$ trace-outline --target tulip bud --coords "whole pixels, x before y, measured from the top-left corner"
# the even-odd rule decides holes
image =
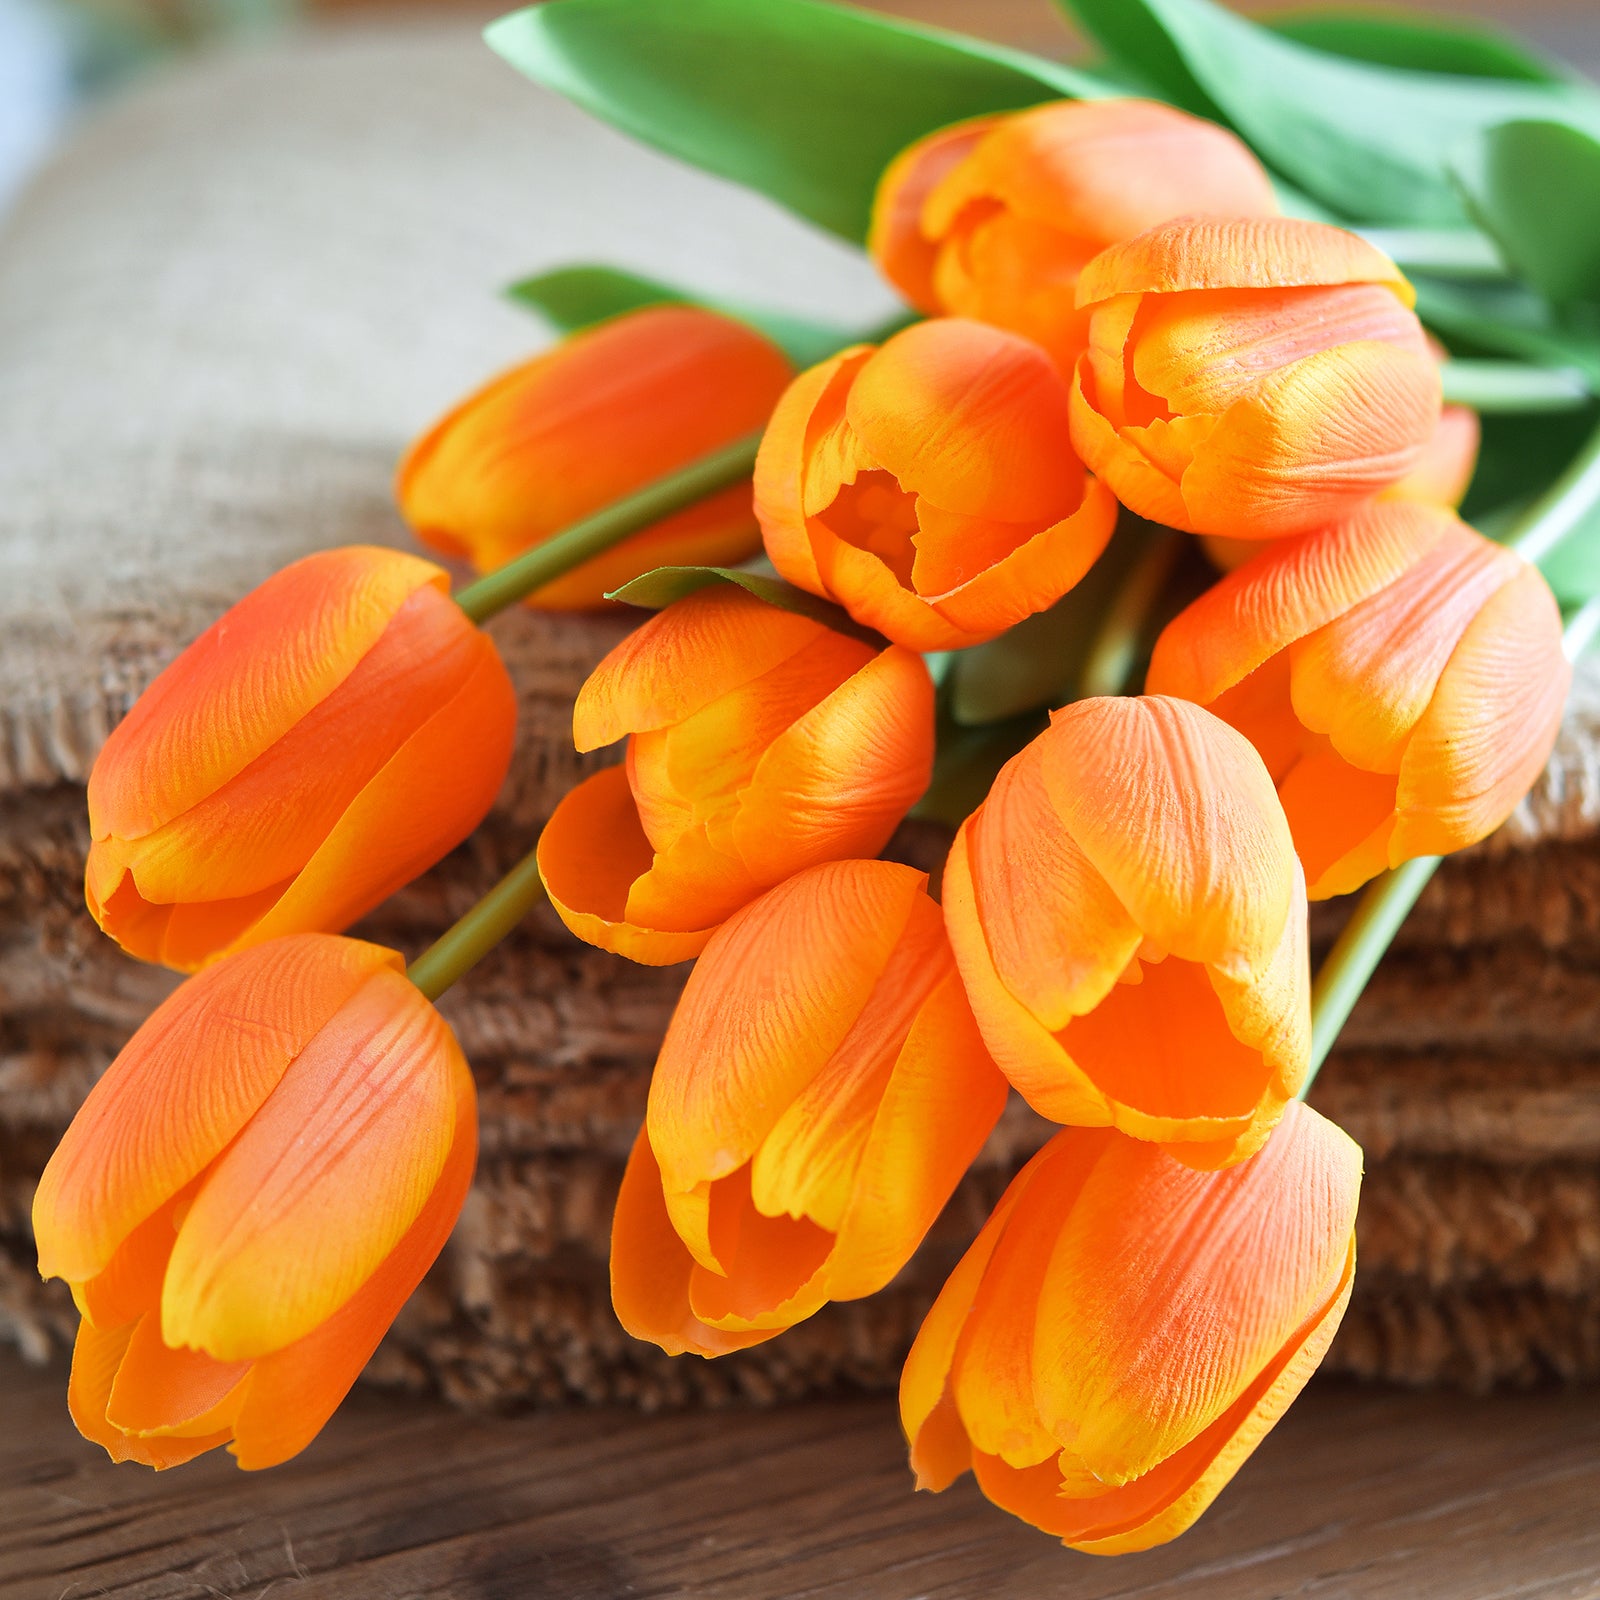
[[[736,914],[714,935],[689,978],[655,1068],[647,1117],[624,1178],[612,1234],[612,1300],[626,1330],[673,1353],[719,1354],[772,1337],[833,1300],[860,1298],[886,1285],[912,1255],[998,1119],[1007,1091],[978,1037],[925,876],[902,864],[841,860],[798,874]]]
[[[494,645],[449,598],[447,574],[433,564],[390,549],[350,547],[313,554],[282,570],[224,614],[159,675],[108,739],[89,777],[88,802],[92,841],[85,878],[87,906],[104,931],[138,958],[188,971],[242,946],[293,932],[341,930],[430,866],[469,834],[487,811],[507,773],[515,730],[516,696]]]
[[[628,736],[627,762],[586,779],[561,802],[540,838],[537,862],[552,904],[572,932],[591,943],[649,964],[673,963],[699,954],[716,925],[780,880],[821,861],[876,854],[930,782],[934,740],[934,688],[919,656],[898,646],[877,649],[804,616],[770,605],[733,586],[698,591],[660,612],[612,651],[586,682],[573,709],[575,742],[585,752]]]
[[[945,921],[984,1042],[1010,1081],[1038,1112],[1056,1122],[1092,1126],[1110,1124],[1138,1139],[1158,1141],[1198,1168],[1239,1162],[1260,1146],[1304,1077],[1311,1047],[1305,885],[1270,777],[1250,744],[1221,721],[1178,699],[1109,697],[1080,701],[1053,715],[1050,727],[1001,770],[986,801],[959,830],[944,876]]]
[[[1086,475],[1068,443],[1069,398],[1066,384],[1039,347],[1013,334],[963,319],[943,319],[908,327],[878,348],[857,346],[803,373],[783,395],[763,441],[755,472],[755,500],[768,555],[783,576],[808,591],[837,600],[858,620],[913,650],[942,650],[980,643],[1056,601],[1081,578],[1107,544],[1117,509],[1105,487]]]
[[[1251,740],[1276,783],[1314,899],[1345,893],[1412,857],[1449,853],[1482,839],[1504,821],[1541,771],[1553,746],[1572,672],[1562,652],[1560,614],[1544,578],[1520,556],[1482,537],[1445,509],[1397,500],[1376,505],[1341,525],[1264,551],[1179,614],[1157,640],[1148,687],[1204,705]]]
[[[442,1248],[464,1201],[477,1150],[472,1076],[448,1026],[405,976],[398,953],[338,936],[304,933],[241,951],[186,982],[139,1029],[86,1100],[42,1175],[32,1211],[42,1276],[67,1279],[82,1314],[68,1390],[79,1431],[118,1459],[167,1468],[226,1443],[243,1468],[273,1466],[302,1450],[332,1415],[400,1308]]]
[[[1180,215],[1274,216],[1278,207],[1266,172],[1244,144],[1227,130],[1160,103],[1129,99],[1047,104],[1017,113],[967,122],[937,131],[904,150],[884,173],[875,201],[869,249],[884,276],[924,313],[970,317],[1018,332],[1041,344],[1068,375],[1086,342],[1088,316],[1074,302],[1078,275],[1097,252]]]
[[[1263,540],[1303,533],[1344,516],[1415,469],[1438,423],[1441,387],[1405,278],[1386,256],[1354,235],[1322,224],[1274,218],[1218,221],[1179,219],[1105,251],[1085,268],[1078,283],[1078,306],[1092,310],[1088,349],[1078,363],[1072,399],[1072,438],[1078,453],[1129,508],[1149,519],[1197,533]]]
[[[1451,509],[1457,508],[1467,492],[1475,472],[1481,439],[1481,427],[1477,413],[1467,406],[1444,405],[1435,429],[1412,471],[1384,492],[1383,499],[1405,499]]]
[[[459,404],[412,445],[398,471],[396,494],[403,515],[422,541],[485,573],[607,505],[763,427],[794,370],[780,348],[743,322],[693,306],[659,305],[616,317],[565,339],[545,354],[504,373]],[[747,485],[729,488],[659,522],[531,593],[526,603],[537,608],[572,611],[601,605],[605,594],[653,567],[672,564],[729,564],[745,560],[760,547]]]
[[[918,1334],[903,1373],[899,1403],[919,1487],[941,1490],[969,1466],[991,1501],[1077,1549],[1108,1555],[1145,1549],[1178,1536],[1197,1519],[1291,1403],[1323,1356],[1344,1313],[1353,1281],[1361,1151],[1341,1130],[1301,1104],[1292,1104],[1259,1154],[1223,1172],[1196,1172],[1160,1149],[1109,1130],[1063,1130],[1020,1173],[947,1283]]]

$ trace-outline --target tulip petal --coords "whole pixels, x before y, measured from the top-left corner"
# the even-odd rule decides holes
[[[1011,982],[1038,990],[1042,1006],[1059,1003],[1043,985],[1071,968],[1053,965],[1054,956],[1065,957],[1070,919],[1037,915],[1028,894],[1006,894],[1003,876],[1012,858],[1001,845],[982,861],[984,893],[995,883],[992,923],[984,922],[972,859],[974,831],[983,823],[989,802],[958,831],[945,865],[942,888],[947,930],[963,982],[987,1048],[1005,1076],[1034,1109],[1053,1120],[1080,1126],[1110,1123],[1111,1106],[1031,1008],[1012,991]],[[1098,928],[1100,939],[1072,945],[1075,961],[1091,952],[1097,964],[1075,981],[1114,984],[1118,931],[1127,947],[1118,972],[1139,942],[1138,931],[1092,873],[1058,827],[995,832],[998,839],[1013,839],[1018,880],[1031,891],[1055,891],[1070,912],[1085,889],[1110,904],[1085,915],[1086,925]],[[1023,758],[1018,758],[997,778],[991,801]],[[998,966],[991,938],[1006,964]],[[1030,935],[1046,942],[1036,947],[1027,943]]]
[[[178,1218],[191,1192],[192,1184],[138,1225],[124,1239],[103,1271],[88,1281],[71,1285],[74,1298],[84,1318],[104,1330],[131,1324],[159,1306],[162,1280],[176,1235]]]
[[[1196,450],[1180,486],[1189,531],[1268,540],[1301,533],[1339,519],[1416,468],[1437,423],[1440,406],[1439,370],[1424,349],[1412,351],[1374,340],[1340,345],[1306,357],[1263,380],[1256,396],[1234,403]]]
[[[939,129],[901,151],[884,171],[875,194],[866,248],[881,272],[911,305],[929,315],[942,309],[935,296],[932,276],[938,248],[932,236],[923,232],[924,209],[931,194],[950,170],[962,162],[987,132],[1002,121],[986,115]]]
[[[651,869],[653,853],[644,835],[624,767],[609,767],[584,780],[563,798],[542,831],[537,847],[538,870],[551,903],[565,925],[581,940],[649,965],[668,965],[697,957],[711,935],[712,928],[680,932],[638,926],[627,920],[628,895],[634,882]]]
[[[925,875],[893,862],[846,861],[821,865],[795,876],[736,913],[716,932],[690,976],[666,1034],[651,1085],[647,1123],[671,1211],[674,1196],[731,1174],[748,1162],[783,1112],[839,1048],[892,955],[926,883]],[[693,1255],[712,1268],[718,1264],[707,1238],[683,1235]]]
[[[954,972],[938,908],[925,895],[914,901],[900,937],[853,1024],[827,1061],[782,1110],[753,1157],[750,1182],[753,1204],[765,1216],[807,1217],[829,1233],[837,1233],[850,1206],[863,1154],[880,1104],[912,1028],[935,986]]]
[[[358,794],[281,897],[247,932],[251,944],[306,928],[345,928],[432,866],[469,835],[487,813],[503,783],[513,752],[517,705],[514,687],[494,645],[483,635],[477,661],[461,687],[430,714]]]
[[[125,1433],[149,1437],[204,1438],[231,1431],[252,1368],[249,1362],[221,1363],[198,1351],[170,1349],[161,1339],[159,1316],[146,1315],[137,1323],[112,1385],[106,1409],[107,1423]]]
[[[135,1331],[133,1323],[112,1329],[98,1329],[86,1320],[80,1323],[74,1347],[68,1390],[68,1409],[78,1430],[86,1439],[103,1447],[113,1462],[133,1461],[160,1470],[180,1465],[228,1441],[227,1431],[196,1438],[142,1438],[125,1434],[107,1421],[106,1410],[119,1367]]]
[[[1416,726],[1401,767],[1397,797],[1397,825],[1390,846],[1390,865],[1414,856],[1457,850],[1486,836],[1508,817],[1545,765],[1556,738],[1572,671],[1562,651],[1560,616],[1548,585],[1534,568],[1524,565],[1518,575],[1492,595],[1467,627],[1443,671],[1432,701]]]
[[[1298,1103],[1290,1103],[1273,1136],[1252,1159],[1219,1172],[1197,1173],[1150,1144],[1124,1139],[1109,1144],[1067,1215],[1039,1290],[1034,1389],[1041,1423],[1103,1481],[1116,1485],[1137,1478],[1187,1445],[1233,1406],[1306,1320],[1328,1305],[1347,1270],[1361,1171],[1361,1150],[1332,1124]]]
[[[983,1146],[1004,1108],[1007,1084],[985,1049],[957,973],[950,969],[924,1002],[902,1047],[876,1109],[827,1270],[830,1297],[841,1301],[861,1297],[883,1288],[912,1256]]]
[[[874,352],[871,346],[854,346],[805,371],[791,383],[774,408],[759,449],[754,471],[754,505],[767,555],[783,578],[817,595],[828,594],[813,551],[808,527],[807,478],[815,470],[812,460],[812,443],[842,421],[846,397],[857,373]],[[830,502],[840,483],[854,478],[853,470],[832,480],[822,502]]]
[[[44,1170],[32,1213],[42,1275],[82,1283],[106,1269],[125,1238],[212,1163],[243,1129],[308,1044],[372,975],[401,967],[396,951],[332,935],[306,934],[243,952],[187,981],[152,1013],[91,1092]]]
[[[1268,772],[1247,740],[1206,711],[1176,698],[1096,697],[1054,713],[1051,728],[1040,740],[1043,783],[1062,825],[1144,934],[1163,950],[1245,979],[1272,960],[1290,911],[1295,877],[1293,844]]]
[[[1360,771],[1329,746],[1310,748],[1280,781],[1280,796],[1309,884],[1310,897],[1318,900],[1355,890],[1389,866],[1389,845],[1395,826],[1395,809],[1398,781],[1393,775]]]
[[[875,856],[928,785],[933,761],[934,692],[927,670],[918,654],[893,645],[874,656],[779,735],[761,755],[729,821],[727,839],[754,878],[767,885],[799,869],[830,858]]]
[[[277,1465],[306,1447],[326,1423],[359,1376],[394,1319],[444,1247],[467,1196],[477,1155],[477,1107],[472,1077],[463,1057],[455,1051],[449,1060],[454,1136],[436,1183],[409,1229],[349,1301],[301,1340],[256,1362],[235,1421],[232,1451],[242,1469],[254,1470]]]
[[[1117,294],[1222,289],[1278,289],[1301,286],[1371,283],[1388,285],[1404,306],[1414,304],[1414,293],[1398,267],[1378,249],[1354,234],[1326,224],[1285,217],[1237,215],[1223,218],[1178,217],[1101,252],[1079,278],[1078,306],[1092,306]]]
[[[695,1354],[710,1358],[761,1343],[783,1331],[780,1327],[733,1332],[716,1329],[700,1321],[689,1307],[689,1284],[695,1261],[673,1229],[662,1196],[660,1175],[645,1129],[641,1128],[633,1147],[621,1185],[611,1235],[611,1287],[613,1307],[624,1329],[633,1337],[656,1344],[670,1355]]]
[[[409,596],[426,584],[448,593],[448,577],[438,566],[395,550],[354,546],[311,554],[281,570],[225,613],[155,679],[107,740],[90,775],[88,795],[92,836],[134,838],[152,833],[242,772],[331,694],[372,649]]]
[[[1385,499],[1405,499],[1444,508],[1455,508],[1461,503],[1471,483],[1477,464],[1482,429],[1476,412],[1465,406],[1446,404],[1443,408],[1437,425],[1416,466],[1407,475],[1384,492]]]
[[[457,1045],[444,1020],[401,973],[382,970],[373,974],[302,1049],[263,1105],[212,1167],[180,1227],[162,1290],[162,1337],[168,1345],[189,1345],[225,1362],[262,1356],[302,1338],[352,1297],[409,1229],[435,1186],[453,1139]]]
[[[575,746],[581,751],[595,750],[633,733],[673,727],[732,692],[765,676],[826,635],[838,639],[840,646],[854,645],[864,658],[868,648],[831,634],[817,621],[763,602],[735,587],[717,586],[696,592],[658,612],[614,647],[592,672],[579,693],[573,712]]]
[[[1037,1357],[1034,1309],[1060,1233],[1088,1180],[1116,1141],[1106,1130],[1073,1130],[1050,1141],[1029,1181],[1026,1206],[1013,1214],[994,1249],[953,1356],[951,1385],[960,1417],[974,1451],[1000,1457],[1015,1467],[1028,1467],[1056,1456],[1064,1444],[1041,1419],[1034,1392]]]
[[[1188,513],[1174,477],[1157,465],[1136,438],[1116,427],[1088,396],[1089,357],[1082,358],[1075,371],[1071,399],[1071,444],[1097,479],[1107,485],[1121,502],[1138,509],[1138,514],[1174,527],[1181,527]]]
[[[1082,497],[1082,470],[1074,455],[1060,447],[1070,428],[1067,387],[1042,351],[1028,340],[965,318],[943,318],[916,324],[896,334],[860,368],[846,400],[847,421],[874,458],[908,490],[951,512],[1017,522],[1052,522],[1066,515]]]

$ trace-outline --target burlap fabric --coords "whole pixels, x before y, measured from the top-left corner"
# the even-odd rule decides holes
[[[0,252],[0,1333],[36,1356],[70,1332],[70,1302],[34,1276],[26,1213],[40,1164],[94,1077],[174,979],[119,955],[82,912],[83,778],[104,733],[176,648],[268,571],[308,549],[349,540],[404,541],[387,490],[403,441],[466,386],[539,343],[539,332],[492,291],[537,266],[595,255],[795,309],[869,323],[887,304],[863,263],[757,201],[646,155],[517,80],[461,29],[313,35],[250,57],[220,58],[147,88],[90,124],[11,218]],[[1504,835],[1443,872],[1355,1017],[1317,1097],[1368,1150],[1358,1291],[1330,1365],[1370,1375],[1473,1384],[1600,1374],[1600,855],[1600,677],[1582,681],[1551,771]],[[640,969],[578,945],[540,912],[443,1004],[478,1072],[485,1120],[482,1168],[455,1241],[373,1365],[375,1378],[441,1388],[460,1400],[779,1398],[837,1383],[887,1384],[937,1283],[1041,1128],[1014,1107],[917,1262],[881,1297],[826,1312],[775,1343],[722,1362],[670,1361],[624,1337],[608,1310],[604,1264],[610,1204],[681,972]],[[360,930],[413,954],[518,856],[579,770],[566,721],[575,688],[624,623],[516,614],[493,625],[522,692],[514,777],[484,831]],[[909,858],[938,859],[939,838],[913,829],[898,844]]]

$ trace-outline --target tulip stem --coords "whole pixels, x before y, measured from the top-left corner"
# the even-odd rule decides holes
[[[1140,552],[1113,596],[1086,656],[1074,699],[1126,693],[1139,658],[1140,649],[1152,609],[1159,598],[1183,548],[1183,535],[1171,530],[1161,530]]]
[[[1535,365],[1508,360],[1476,360],[1454,359],[1442,364],[1441,375],[1444,402],[1467,406],[1483,414],[1525,414],[1563,412],[1580,409],[1592,400],[1591,385],[1582,372],[1572,368]]]
[[[1362,992],[1413,906],[1440,864],[1440,857],[1418,857],[1380,875],[1369,884],[1317,973],[1312,988],[1312,1059],[1298,1098],[1304,1099]],[[1600,505],[1600,433],[1598,429],[1561,477],[1535,505],[1507,544],[1532,562],[1547,555]],[[1568,620],[1563,633],[1563,647],[1569,659],[1576,661],[1600,635],[1600,599],[1598,595],[1579,608]]]
[[[751,476],[761,436],[756,432],[707,455],[584,518],[459,591],[454,597],[464,612],[479,624],[629,537],[715,493],[735,486]]]
[[[530,853],[410,965],[406,975],[431,1000],[435,1000],[484,958],[523,918],[545,896],[534,852]]]

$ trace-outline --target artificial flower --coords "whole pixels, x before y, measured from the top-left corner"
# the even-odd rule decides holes
[[[116,1459],[168,1468],[225,1443],[244,1468],[270,1467],[301,1451],[326,1423],[447,1238],[467,1193],[477,1148],[473,1078],[448,1026],[405,976],[398,953],[348,938],[302,933],[243,950],[185,982],[138,1030],[81,1107],[42,1176],[32,1213],[42,1275],[67,1279],[82,1315],[69,1384],[69,1405],[79,1429]]]
[[[1070,446],[1068,386],[1039,347],[1019,336],[963,318],[917,323],[878,347],[856,346],[801,374],[781,399],[763,440],[755,474],[755,501],[769,558],[791,583],[840,602],[860,621],[913,650],[939,650],[978,644],[1054,603],[1081,578],[1104,548],[1116,519],[1116,505],[1107,488],[1086,474]]]
[[[1541,771],[1553,746],[1570,680],[1556,601],[1538,571],[1513,552],[1486,539],[1444,509],[1400,500],[1378,503],[1339,526],[1265,550],[1198,599],[1168,625],[1156,644],[1147,687],[1203,705],[1251,739],[1277,786],[1314,899],[1345,893],[1412,857],[1456,851],[1486,836],[1504,821]]]
[[[574,742],[585,752],[628,738],[626,762],[589,777],[564,798],[540,837],[537,861],[552,903],[570,930],[591,943],[655,965],[691,958],[729,915],[781,880],[819,861],[876,854],[930,781],[934,737],[934,688],[920,656],[899,646],[868,643],[728,585],[704,589],[668,606],[618,645],[588,678],[574,706]]]
[[[1272,215],[1278,212],[1272,185],[1261,165],[1239,139],[1225,129],[1158,102],[1135,99],[1054,102],[1003,116],[980,118],[932,133],[902,152],[885,172],[876,195],[868,247],[884,276],[924,313],[971,317],[1022,333],[1043,346],[1069,375],[1086,341],[1087,317],[1075,304],[1079,272],[1099,251],[1179,215]]]
[[[977,1034],[924,873],[890,862],[852,860],[829,863],[796,875],[728,920],[711,940],[689,978],[655,1068],[646,1119],[624,1178],[612,1235],[612,1297],[623,1327],[673,1353],[712,1355],[767,1339],[833,1300],[856,1299],[885,1286],[916,1249],[1000,1115],[1007,1090]]]
[[[87,905],[100,926],[132,955],[190,971],[228,951],[291,932],[341,930],[434,863],[470,833],[487,811],[507,772],[515,732],[516,696],[494,644],[450,599],[445,571],[411,555],[374,547],[347,547],[310,555],[275,574],[207,629],[155,679],[103,746],[87,783],[91,842],[85,881]]]
[[[592,513],[691,462],[762,428],[794,370],[781,350],[749,325],[707,309],[669,303],[624,314],[562,340],[553,349],[502,374],[459,404],[412,445],[397,474],[397,497],[404,517],[424,542],[487,572]],[[592,608],[628,580],[659,565],[736,563],[760,547],[747,486],[733,486],[664,519],[529,594],[527,605],[560,610]]]
[[[1057,1123],[1114,1126],[1136,1138],[1167,1143],[1182,1160],[1206,1168],[1242,1160],[1259,1147],[1304,1078],[1311,1043],[1305,885],[1271,778],[1250,743],[1220,720],[1181,700],[1147,696],[1088,698],[1053,714],[1050,727],[1001,770],[986,800],[958,831],[944,874],[943,893],[951,941],[981,1032],[1001,1070],[1035,1109]]]
[[[899,1404],[919,1487],[941,1490],[969,1467],[991,1501],[1078,1549],[1112,1555],[1145,1549],[1179,1535],[1202,1513],[1291,1403],[1325,1353],[1347,1305],[1353,1278],[1361,1151],[1337,1126],[1297,1102],[1288,1108],[1265,1146],[1249,1161],[1220,1172],[1196,1172],[1159,1148],[1108,1129],[1067,1129],[1056,1135],[1013,1182],[929,1312],[904,1368]]]
[[[1389,259],[1362,239],[1334,227],[1287,218],[1175,220],[1106,250],[1085,267],[1078,281],[1078,305],[1092,311],[1088,348],[1078,363],[1072,397],[1072,439],[1079,454],[1130,509],[1152,520],[1202,534],[1263,541],[1305,532],[1348,514],[1416,469],[1438,424],[1440,376],[1414,312],[1412,288]]]

